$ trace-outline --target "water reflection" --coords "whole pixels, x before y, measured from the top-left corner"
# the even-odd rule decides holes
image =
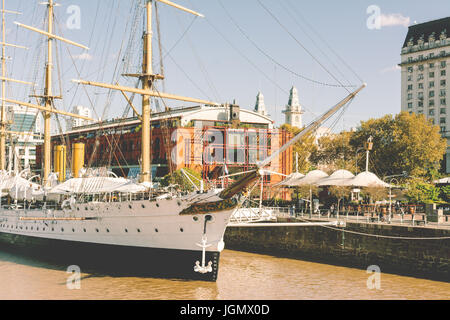
[[[66,272],[67,266],[51,264],[37,259],[0,251],[0,299],[157,299],[177,299],[202,300],[225,299],[250,300],[269,299],[450,299],[450,283],[386,274],[381,273],[381,290],[369,290],[366,285],[369,274],[364,270],[342,267],[241,252],[226,250],[222,254],[218,281],[214,283],[208,282],[140,277],[126,277],[107,274],[81,273],[81,290],[69,290],[66,285],[67,278],[71,275]]]

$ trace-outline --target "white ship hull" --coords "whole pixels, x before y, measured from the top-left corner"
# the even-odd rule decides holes
[[[124,259],[132,259],[133,253],[137,254],[135,263],[144,264],[149,262],[160,270],[177,269],[177,276],[186,274],[189,279],[196,273],[195,279],[216,280],[219,254],[223,247],[223,235],[234,208],[195,214],[185,214],[181,212],[194,202],[203,202],[203,198],[218,200],[214,193],[205,194],[153,201],[147,200],[120,202],[92,202],[75,204],[69,209],[63,210],[41,209],[1,209],[0,214],[0,241],[6,244],[27,249],[42,250],[50,255],[56,248],[60,251],[66,250],[66,254],[75,256],[71,264],[77,264],[76,258],[80,254],[89,261],[97,258],[101,261],[117,260],[116,263]],[[202,262],[202,239],[204,235],[208,246],[205,250],[207,263],[211,260],[213,270],[202,275],[194,272],[195,261]],[[193,260],[181,262],[184,258]],[[129,268],[133,267],[130,260]]]

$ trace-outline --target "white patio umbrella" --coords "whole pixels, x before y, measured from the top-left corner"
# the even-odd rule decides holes
[[[362,187],[374,186],[381,187],[390,187],[390,184],[387,183],[378,178],[374,173],[370,172],[361,172],[351,180],[351,186]]]
[[[282,181],[275,184],[274,187],[285,186],[294,186],[297,181],[305,176],[305,175],[302,174],[298,172],[294,172],[289,175],[283,180]]]
[[[309,172],[304,176],[304,177],[298,180],[292,182],[291,186],[302,186],[309,185],[310,187],[310,211],[312,215],[312,185],[316,185],[318,181],[327,177],[329,176],[324,172],[320,170],[314,170]]]
[[[292,182],[291,186],[311,185],[315,185],[318,181],[327,177],[328,177],[328,174],[320,170],[314,170],[309,172],[302,178]]]
[[[350,186],[352,180],[355,176],[350,171],[343,169],[341,169],[336,171],[328,177],[324,178],[317,182],[318,187],[319,186]]]

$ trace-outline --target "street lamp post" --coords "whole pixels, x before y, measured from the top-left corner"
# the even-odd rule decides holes
[[[365,147],[366,147],[366,172],[368,172],[369,156],[370,149],[371,151],[373,147],[373,141],[372,143],[373,138],[371,135],[367,140]]]
[[[392,191],[391,193],[392,187],[392,181],[395,180],[397,185],[398,185],[398,180],[395,178],[391,178],[389,181],[389,220],[388,218],[389,223],[391,223],[392,209]]]

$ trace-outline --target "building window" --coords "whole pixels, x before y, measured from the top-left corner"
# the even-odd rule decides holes
[[[419,78],[416,80],[420,81],[418,80],[423,80],[424,77],[423,74],[419,74],[418,77]]]
[[[440,67],[443,68],[447,67],[446,66],[446,61],[441,61],[440,63]]]
[[[412,93],[410,93],[407,95],[407,99],[410,100],[412,99]]]
[[[440,114],[446,114],[446,108],[440,108]]]
[[[429,84],[429,88],[433,88],[434,86],[434,81],[430,81]]]
[[[432,107],[436,104],[435,103],[433,99],[432,99],[430,100],[429,101],[429,106]]]
[[[408,104],[408,108],[412,108],[412,102],[409,102]]]
[[[418,94],[418,98],[422,100],[423,100],[423,92],[419,92]]]
[[[434,91],[429,91],[429,97],[434,97]]]
[[[424,87],[423,88],[423,83],[419,83],[418,85],[418,89],[423,89]]]
[[[446,119],[444,118],[440,118],[440,124],[445,124],[446,123]]]
[[[412,81],[412,77],[413,76],[409,75],[408,74],[407,81]]]
[[[440,56],[445,56],[445,50],[441,51],[440,52]]]
[[[434,72],[429,72],[429,78],[434,78]]]
[[[434,68],[435,66],[435,64],[434,63],[430,63],[429,66],[429,68]]]
[[[434,109],[429,109],[428,115],[433,116],[434,116]]]
[[[413,67],[408,67],[408,72],[411,73],[413,72]]]
[[[425,70],[424,69],[424,65],[422,64],[418,66],[418,70],[421,71]]]
[[[446,80],[444,79],[445,80],[441,80],[440,83],[441,86],[446,86]]]
[[[440,129],[441,133],[442,133],[446,132],[446,127],[445,126],[441,126]]]
[[[446,76],[446,70],[441,70],[441,76]]]
[[[423,107],[423,101],[418,101],[418,107]]]
[[[441,98],[440,100],[440,104],[442,105],[446,105],[446,99],[445,98]]]
[[[440,91],[440,95],[441,97],[445,97],[446,95],[446,90],[445,89],[441,89]]]
[[[413,90],[413,86],[411,83],[409,86],[408,84],[407,90],[409,91]]]

